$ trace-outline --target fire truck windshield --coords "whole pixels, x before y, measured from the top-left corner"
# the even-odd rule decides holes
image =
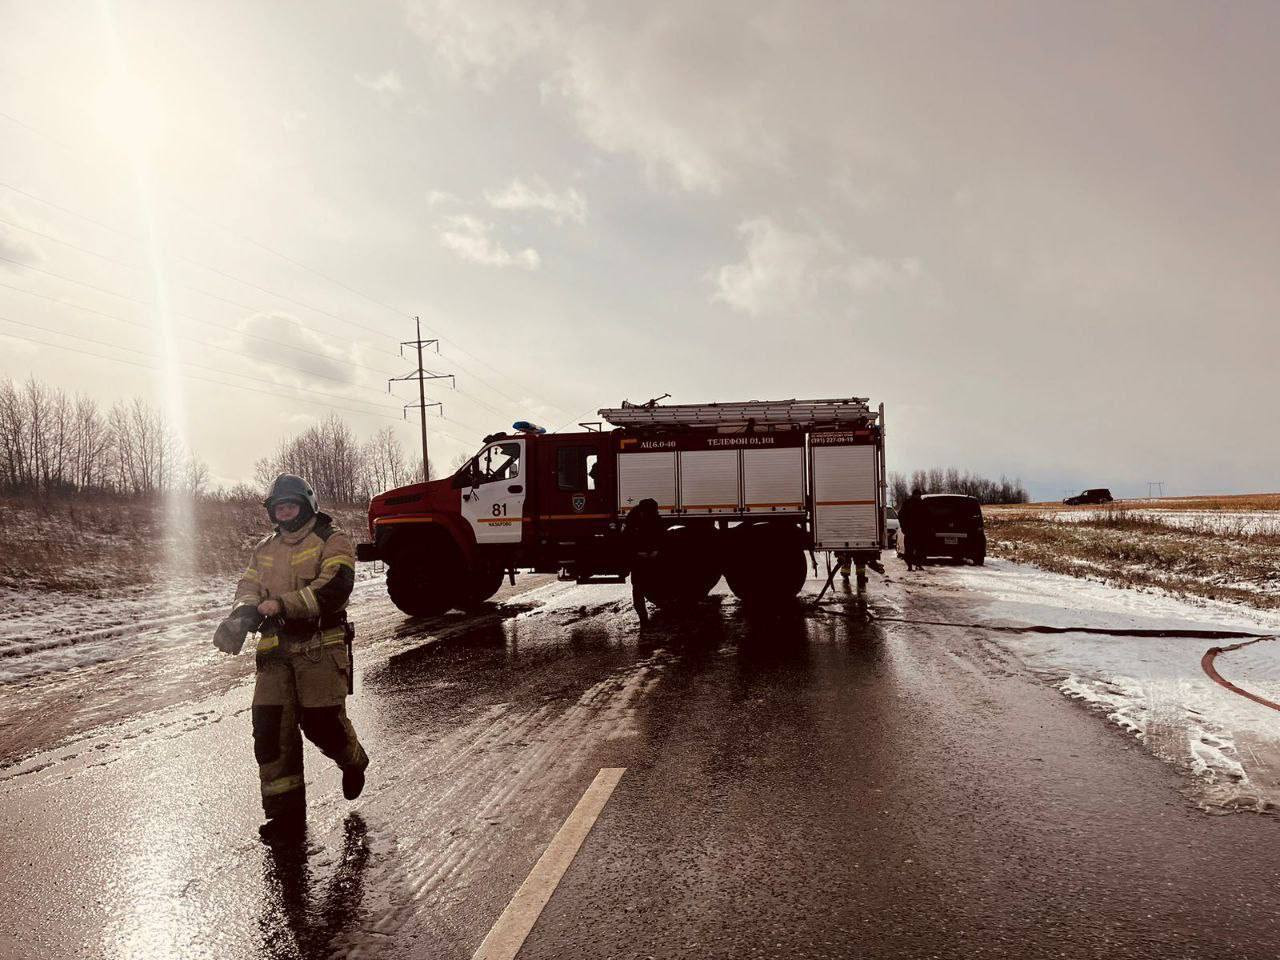
[[[519,476],[520,444],[513,442],[493,444],[480,453],[476,461],[478,480],[480,484],[505,480],[513,480]]]

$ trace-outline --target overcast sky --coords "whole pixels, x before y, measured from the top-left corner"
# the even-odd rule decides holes
[[[417,442],[416,422],[400,420],[409,385],[388,396],[385,379],[413,368],[396,354],[417,313],[442,345],[430,368],[457,375],[458,390],[432,388],[448,419],[431,421],[433,461],[448,463],[518,417],[561,428],[604,406],[671,393],[675,402],[859,395],[886,404],[890,469],[949,465],[1024,478],[1041,498],[1096,484],[1144,494],[1147,480],[1165,480],[1167,493],[1276,490],[1280,194],[1279,5],[1239,3],[579,3],[405,2],[14,2],[3,3],[0,55],[0,377],[34,375],[105,401],[142,392],[168,403],[154,356],[166,350],[154,302],[166,297],[184,377],[180,416],[188,439],[223,481],[249,477],[253,460],[336,405],[362,436],[394,423],[407,446]],[[216,385],[212,380],[291,395],[287,398]]]

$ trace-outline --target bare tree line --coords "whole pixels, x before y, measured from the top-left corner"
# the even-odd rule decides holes
[[[177,490],[200,493],[208,479],[208,470],[200,460],[186,452],[162,411],[142,398],[119,402],[104,410],[90,397],[73,395],[30,378],[20,385],[7,378],[0,383],[0,488],[6,492],[46,496],[83,491],[95,491],[133,497],[153,497]]]
[[[409,459],[391,427],[385,427],[367,441],[360,443],[346,421],[332,413],[327,419],[295,436],[283,440],[274,454],[255,462],[255,481],[265,490],[279,473],[291,473],[307,478],[323,502],[348,504],[365,502],[378,493],[423,479],[422,461]]]
[[[901,505],[910,495],[913,490],[919,490],[922,494],[935,493],[951,493],[972,496],[984,504],[1026,503],[1030,501],[1029,493],[1020,480],[1003,476],[997,481],[952,467],[913,471],[909,476],[901,473],[893,473],[889,475],[890,500],[896,506]]]
[[[349,504],[365,502],[376,493],[422,479],[422,461],[408,456],[390,426],[361,443],[346,422],[335,415],[281,443],[275,453],[254,463],[256,487],[241,483],[229,489],[209,490],[209,470],[200,458],[185,449],[161,409],[142,397],[119,401],[105,410],[90,397],[70,394],[31,378],[20,384],[8,379],[0,381],[0,494],[45,497],[85,492],[143,499],[178,493],[194,497],[257,500],[279,472],[296,473],[310,480],[323,502]]]

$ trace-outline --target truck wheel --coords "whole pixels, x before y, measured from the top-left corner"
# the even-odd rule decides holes
[[[674,609],[691,606],[705,597],[721,579],[721,573],[714,535],[686,528],[677,528],[665,532],[661,547],[643,586],[644,597],[659,607]]]
[[[402,558],[389,565],[387,573],[387,589],[390,598],[397,608],[408,615],[416,617],[430,617],[439,615],[450,609],[457,597],[457,592],[453,577],[447,574],[444,566],[417,558]]]
[[[754,525],[730,531],[725,575],[732,592],[745,603],[762,606],[783,604],[792,599],[800,592],[808,573],[808,566],[800,537],[794,528],[768,525]]]
[[[978,552],[972,559],[975,566],[983,566],[985,562],[985,552]]]
[[[482,567],[466,576],[469,586],[467,594],[460,606],[465,610],[473,610],[481,606],[497,593],[503,583],[504,573],[502,567]]]

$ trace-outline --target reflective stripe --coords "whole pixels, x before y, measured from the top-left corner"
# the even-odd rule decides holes
[[[264,652],[274,649],[279,645],[279,641],[278,636],[274,635],[260,635],[257,644],[257,651]]]
[[[254,568],[251,567],[246,569],[241,579],[246,579],[259,580],[259,572]]]
[[[304,587],[299,591],[308,607],[313,610],[316,614],[319,614],[319,606],[314,594],[310,587]]]
[[[237,595],[233,601],[233,607],[246,606],[256,606],[260,600],[256,594]]]
[[[339,565],[348,567],[354,570],[354,561],[350,557],[338,555],[329,558],[324,561],[322,565],[322,569],[335,565]]]
[[[274,796],[289,792],[304,787],[304,779],[302,775],[290,775],[261,783],[261,792],[263,796]]]
[[[261,556],[257,562],[264,567],[271,567],[274,563],[274,558],[270,556]]]
[[[322,547],[318,545],[291,555],[290,560],[291,565],[299,565],[319,553]]]

